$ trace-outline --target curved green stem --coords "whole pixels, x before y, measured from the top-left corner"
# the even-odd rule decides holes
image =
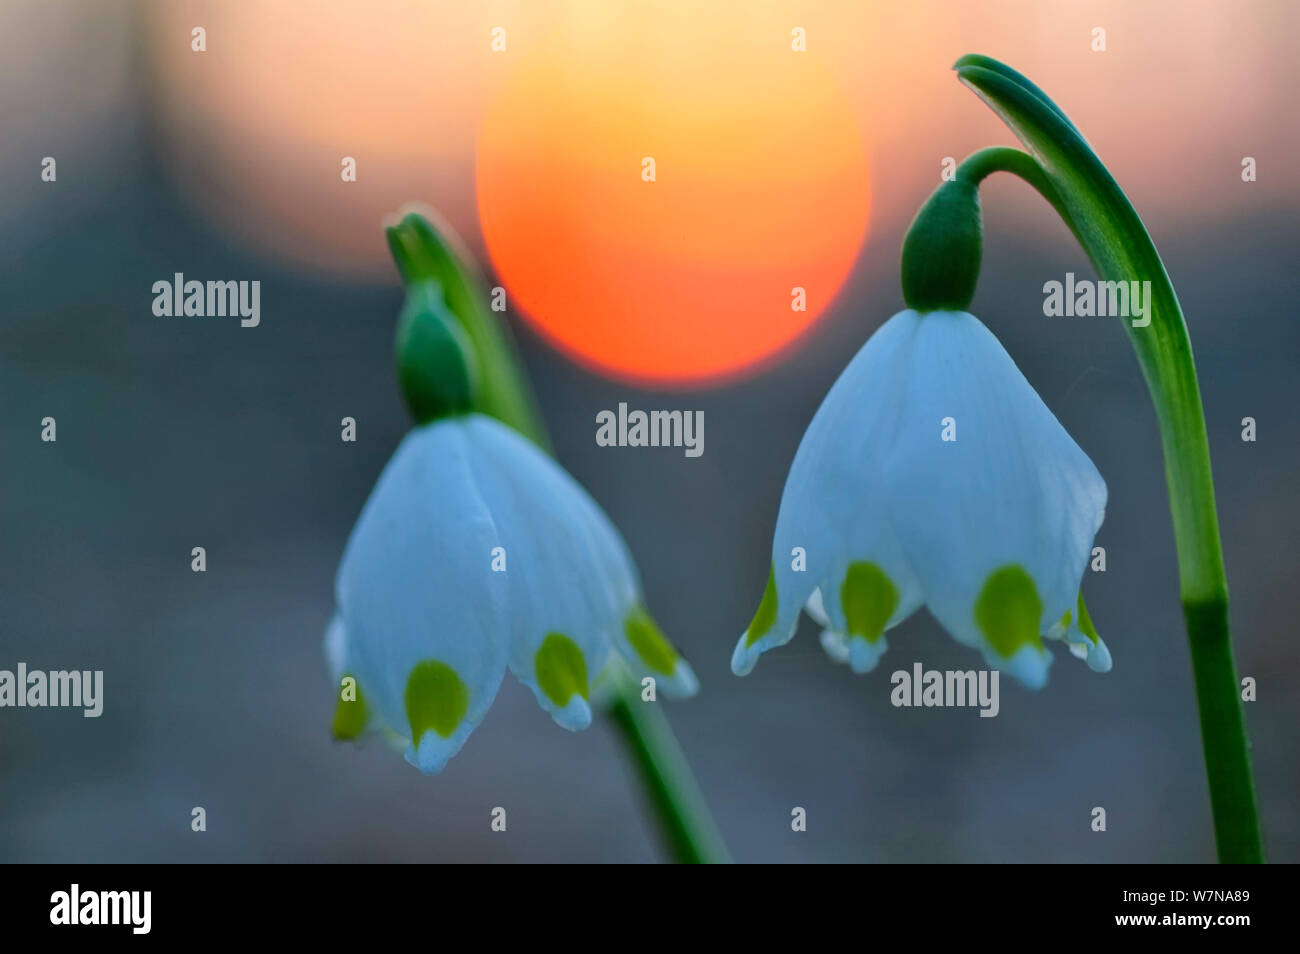
[[[657,820],[661,836],[677,861],[684,863],[726,863],[730,861],[728,852],[684,755],[660,706],[641,702],[636,684],[626,674],[619,674],[617,687],[607,711],[613,722],[619,729],[629,754],[635,764]]]
[[[468,340],[461,357],[472,351],[477,378],[472,389],[475,409],[502,421],[549,452],[550,444],[543,423],[507,329],[488,305],[487,287],[467,251],[447,226],[436,230],[422,215],[412,212],[387,229],[388,243],[405,284],[417,294],[415,313],[422,319],[439,312],[437,305],[418,299],[432,288],[441,290],[447,307]],[[669,851],[677,861],[692,863],[727,862],[729,857],[693,775],[667,721],[657,703],[642,703],[637,683],[624,673],[615,671],[608,711],[618,729],[643,781]],[[419,324],[401,340],[421,343],[422,352],[398,355],[399,373],[415,362],[428,372],[429,354],[439,355],[441,364],[453,366],[439,328]],[[418,386],[403,385],[408,399],[437,390],[434,398],[411,403],[418,419],[420,407],[447,404],[443,391],[458,394],[458,390],[411,373]]]
[[[1107,281],[1150,281],[1151,292],[1146,319],[1125,324],[1151,394],[1159,424],[1180,575],[1180,589],[1187,624],[1219,858],[1225,862],[1256,862],[1264,860],[1247,739],[1229,631],[1228,599],[1205,422],[1190,341],[1182,310],[1157,250],[1131,203],[1068,118],[1045,94],[1019,73],[988,57],[970,55],[955,63],[959,79],[974,90],[1013,130],[1032,155],[1009,149],[985,150],[972,156],[961,168],[974,177],[1005,170],[1021,176],[1046,197],[1073,232],[1099,274]]]
[[[978,151],[965,159],[957,169],[956,178],[978,186],[990,173],[1001,171],[1015,174],[1032,186],[1049,202],[1062,218],[1068,220],[1068,213],[1042,167],[1032,156],[1020,150],[1009,147],[989,147]]]

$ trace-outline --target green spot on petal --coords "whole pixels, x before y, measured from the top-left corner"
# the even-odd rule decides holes
[[[431,729],[443,738],[450,737],[463,718],[468,708],[469,698],[468,689],[457,673],[448,665],[434,660],[425,660],[416,665],[409,676],[404,699],[411,732],[412,742],[417,748],[424,733]]]
[[[557,706],[565,706],[575,693],[587,700],[588,686],[585,659],[581,650],[571,639],[561,633],[549,633],[535,655],[535,666],[538,684],[546,696]]]
[[[342,690],[335,712],[331,728],[333,738],[337,740],[354,740],[360,737],[365,727],[368,715],[364,698],[358,683],[355,687],[355,700],[342,699]],[[347,673],[344,678],[356,678]]]
[[[675,668],[678,654],[646,611],[638,606],[633,609],[625,622],[625,633],[629,643],[641,660],[650,670],[670,676]]]
[[[770,630],[777,617],[778,602],[773,563],[769,570],[769,575],[761,601],[747,630],[746,646],[751,646]]]
[[[849,635],[863,637],[870,643],[877,642],[898,605],[900,593],[885,572],[877,565],[871,562],[859,561],[849,565],[841,590],[841,600]]]
[[[1078,618],[1078,626],[1081,631],[1095,646],[1098,643],[1099,637],[1090,618],[1080,589],[1077,602]]]
[[[1063,629],[1068,627],[1072,618],[1072,612],[1068,609],[1063,615],[1057,625]]]
[[[1021,566],[1012,564],[1002,567],[992,573],[986,582],[975,605],[975,620],[996,653],[1005,659],[1014,655],[1017,650],[1027,645],[1043,649],[1039,630],[1043,607],[1032,578]]]

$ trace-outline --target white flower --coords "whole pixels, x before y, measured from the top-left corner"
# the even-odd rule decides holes
[[[1107,488],[1093,464],[1056,420],[995,337],[968,312],[906,310],[894,316],[869,339],[835,383],[805,433],[786,481],[773,541],[771,574],[757,613],[732,655],[733,672],[747,674],[762,652],[791,640],[802,608],[826,628],[821,641],[831,656],[860,672],[872,670],[887,647],[884,633],[924,605],[958,641],[981,650],[990,666],[1005,670],[1033,688],[1045,684],[1051,657],[1041,638],[1062,639],[1096,671],[1108,671],[1111,656],[1086,615],[1079,584],[1104,516]]]
[[[336,737],[354,738],[364,726],[376,726],[405,748],[406,759],[425,773],[437,773],[460,748],[491,705],[507,667],[533,691],[540,705],[563,727],[576,730],[590,724],[589,690],[615,647],[639,675],[648,674],[669,694],[690,695],[698,685],[692,672],[642,608],[638,574],[620,535],[590,496],[559,466],[523,437],[489,417],[473,414],[447,417],[411,431],[389,462],[364,508],[346,548],[336,580],[337,614],[326,634],[326,653],[341,694],[335,721]],[[348,676],[359,694],[348,698]]]

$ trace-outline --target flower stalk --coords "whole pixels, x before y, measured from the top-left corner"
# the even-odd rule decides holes
[[[534,398],[506,327],[489,308],[486,284],[452,231],[442,223],[436,230],[424,216],[411,212],[386,230],[389,246],[408,292],[397,334],[397,370],[404,397],[418,422],[470,409],[497,418],[549,453],[549,441]],[[672,858],[684,863],[717,863],[731,860],[682,751],[659,705],[642,702],[639,685],[622,664],[611,658],[607,690],[601,696],[637,771]]]
[[[1070,120],[1038,87],[1006,65],[985,56],[967,55],[954,64],[960,80],[977,93],[1017,135],[1029,152],[1000,147],[978,151],[961,164],[953,181],[942,185],[918,216],[903,248],[903,286],[913,307],[945,307],[973,292],[980,256],[978,182],[994,171],[1010,172],[1025,180],[1047,199],[1073,233],[1103,280],[1151,282],[1150,324],[1124,323],[1146,380],[1159,424],[1180,576],[1180,593],[1186,620],[1219,859],[1230,864],[1264,860],[1240,689],[1229,632],[1228,598],[1206,428],[1188,330],[1177,297],[1156,248],[1131,203]],[[921,254],[945,243],[946,253],[959,255],[939,273],[924,271]]]

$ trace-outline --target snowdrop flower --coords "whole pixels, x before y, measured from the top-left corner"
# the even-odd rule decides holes
[[[735,648],[731,668],[740,676],[751,671],[760,654],[793,638],[801,608],[825,628],[821,642],[831,657],[861,673],[872,670],[887,647],[886,632],[925,605],[956,640],[981,651],[989,666],[1007,671],[1029,687],[1044,686],[1051,657],[1042,639],[1062,640],[1096,672],[1110,669],[1110,655],[1087,615],[1079,584],[1104,514],[1107,487],[1093,464],[1061,426],[990,331],[965,311],[906,311],[891,317],[863,346],[831,389],[802,439],[784,489],[772,549],[772,569],[758,610]]]
[[[485,415],[466,412],[471,387],[463,366],[445,362],[444,344],[461,351],[454,328],[425,304],[414,333],[426,336],[422,362],[443,372],[413,384],[403,375],[408,402],[426,422],[407,435],[380,477],[347,543],[336,581],[337,613],[326,634],[326,655],[340,694],[334,725],[335,737],[356,738],[365,728],[378,728],[405,751],[406,760],[427,774],[441,771],[489,709],[507,668],[533,692],[539,705],[567,730],[584,729],[591,721],[590,689],[615,650],[638,675],[650,675],[668,695],[690,696],[697,687],[696,677],[643,608],[639,575],[621,536],[591,497],[552,459],[512,429]]]

